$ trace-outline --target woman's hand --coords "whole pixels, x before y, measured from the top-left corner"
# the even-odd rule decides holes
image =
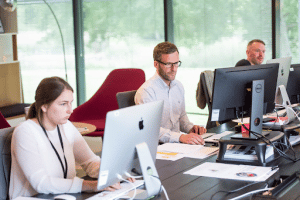
[[[99,190],[102,191],[114,191],[120,189],[121,189],[121,187],[120,182],[117,183],[112,185],[103,189],[104,190]]]
[[[115,184],[105,188],[101,190],[99,190],[97,189],[97,185],[98,181],[94,181],[84,180],[82,186],[82,192],[92,192],[109,191],[114,191],[120,189],[121,189],[121,187],[120,182],[119,182]],[[135,179],[133,178],[128,178],[127,180],[131,182],[135,182]]]

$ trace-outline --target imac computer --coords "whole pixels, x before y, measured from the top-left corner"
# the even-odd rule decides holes
[[[277,82],[277,89],[280,85],[284,85],[282,86],[287,87],[287,84],[289,76],[291,64],[292,57],[283,57],[285,58],[280,58],[268,60],[266,63],[268,64],[271,63],[279,63],[278,75]]]
[[[255,65],[227,68],[219,68],[215,70],[214,82],[212,98],[212,109],[211,120],[220,122],[245,117],[250,117],[250,132],[254,131],[262,134],[262,120],[263,114],[273,112],[275,106],[274,103],[279,63],[273,63],[271,64]],[[256,139],[255,135],[249,134],[249,139]],[[261,82],[254,86],[255,81],[262,81]]]
[[[155,166],[157,147],[159,139],[159,133],[163,108],[163,100],[120,109],[108,112],[106,118],[106,119],[100,168],[97,188],[100,190],[112,185],[120,181],[120,177],[124,179],[130,178],[128,174],[132,174],[132,169],[136,168],[142,172],[146,189],[140,194],[135,196],[136,199],[145,199],[150,196],[156,195],[160,192],[161,184]]]
[[[300,64],[293,64],[295,65],[291,65],[289,77],[286,90],[287,90],[288,96],[290,100],[291,104],[299,104],[300,102]]]
[[[279,63],[279,68],[278,72],[277,85],[275,97],[275,107],[280,108],[286,108],[287,118],[284,122],[284,124],[287,124],[293,121],[294,121],[295,117],[294,113],[291,107],[291,103],[286,90],[290,71],[292,57],[283,57],[285,58],[280,58],[269,60],[265,63]]]

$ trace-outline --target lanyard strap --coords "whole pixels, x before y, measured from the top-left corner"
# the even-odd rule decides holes
[[[56,149],[53,144],[49,138],[47,133],[45,129],[40,122],[40,125],[42,128],[51,145],[57,156],[59,160],[63,171],[64,176],[65,180],[67,178],[68,166],[66,158],[64,152],[64,147],[61,134],[58,124],[57,126],[58,134],[60,141],[63,152],[65,164],[66,168],[64,168],[64,166],[60,157]]]

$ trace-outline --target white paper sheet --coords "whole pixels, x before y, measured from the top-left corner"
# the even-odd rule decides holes
[[[167,160],[175,161],[176,160],[180,159],[184,157],[184,154],[175,153],[169,152],[157,152],[156,157],[156,159]]]
[[[184,154],[191,153],[204,147],[202,146],[204,145],[194,145],[179,143],[164,143],[166,144],[159,145],[157,149],[158,152],[169,152],[180,153]]]
[[[272,167],[250,166],[252,165],[238,165],[230,164],[218,163],[214,163],[206,162],[192,169],[185,172],[183,173],[186,174],[198,176],[214,177],[215,178],[230,179],[248,181],[264,181],[273,174],[278,171],[278,168],[272,170]]]
[[[158,145],[156,159],[172,160],[173,161],[177,160],[184,157],[188,157],[192,158],[203,159],[209,156],[217,153],[219,148],[217,147],[206,147],[202,145],[194,145],[178,143],[166,143],[162,145]]]
[[[203,159],[207,157],[212,155],[217,154],[217,153],[219,149],[218,147],[204,147],[192,153],[188,154],[184,154],[184,157],[187,157],[199,159]]]

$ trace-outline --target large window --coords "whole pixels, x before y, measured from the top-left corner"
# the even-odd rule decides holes
[[[261,0],[236,0],[228,1],[216,0],[212,1],[204,0],[193,1],[173,0],[174,20],[174,33],[175,43],[178,47],[180,52],[180,58],[183,63],[179,69],[176,78],[183,83],[186,91],[186,107],[190,117],[194,123],[206,124],[208,109],[202,110],[196,106],[196,90],[201,72],[205,70],[213,70],[220,67],[233,67],[237,61],[246,57],[246,46],[249,41],[256,38],[264,40],[266,44],[266,54],[265,61],[272,58],[272,52],[271,1]],[[83,0],[84,44],[85,57],[86,101],[90,98],[102,84],[109,72],[116,68],[142,68],[145,72],[148,80],[154,73],[152,53],[155,45],[164,41],[164,0]],[[76,91],[74,46],[72,0],[47,0],[58,20],[64,39],[66,62],[65,67],[62,39],[53,14],[43,0],[18,0],[18,50],[22,76],[25,102],[30,103],[34,101],[34,93],[38,83],[45,77],[52,76],[59,76],[65,78],[66,71],[70,83]],[[281,55],[293,55],[293,63],[299,63],[298,0],[281,0]],[[78,105],[74,101],[74,106]]]
[[[24,96],[24,100],[26,103],[30,103],[34,102],[35,91],[39,83],[43,78],[51,76],[58,76],[65,79],[67,72],[68,80],[76,92],[75,83],[75,63],[74,52],[73,21],[72,0],[57,0],[47,1],[54,13],[60,25],[64,40],[62,44],[62,39],[59,28],[51,11],[47,5],[41,0],[18,0],[17,10],[18,14],[18,54],[22,77]],[[65,48],[66,64],[65,66],[64,58],[63,43]],[[77,105],[75,101],[73,105]]]
[[[110,71],[117,68],[141,68],[145,71],[147,79],[151,77],[155,71],[153,64],[153,49],[156,44],[164,41],[163,0],[150,0],[146,1],[140,0],[131,0],[127,1],[121,0],[99,1],[84,0],[84,32],[85,54],[86,78],[86,95],[88,99],[96,92]]]
[[[300,23],[299,22],[300,17],[299,6],[300,2],[297,0],[281,0],[280,13],[280,57],[292,56],[292,63],[296,64],[300,63],[299,46],[299,39],[300,31],[299,27]]]
[[[194,1],[174,0],[173,6],[174,16],[175,42],[179,49],[180,53],[180,58],[183,63],[177,74],[177,78],[184,84],[186,93],[186,108],[188,113],[199,113],[208,114],[207,106],[203,111],[197,107],[196,100],[196,91],[201,72],[207,70],[212,70],[223,67],[232,67],[241,59],[246,58],[246,47],[248,42],[253,39],[262,39],[266,44],[266,52],[265,61],[272,58],[272,31],[271,24],[272,22],[271,1],[259,0],[242,0],[228,1],[218,0],[210,1],[204,0]],[[206,124],[207,117],[195,116],[199,122],[197,124]]]

